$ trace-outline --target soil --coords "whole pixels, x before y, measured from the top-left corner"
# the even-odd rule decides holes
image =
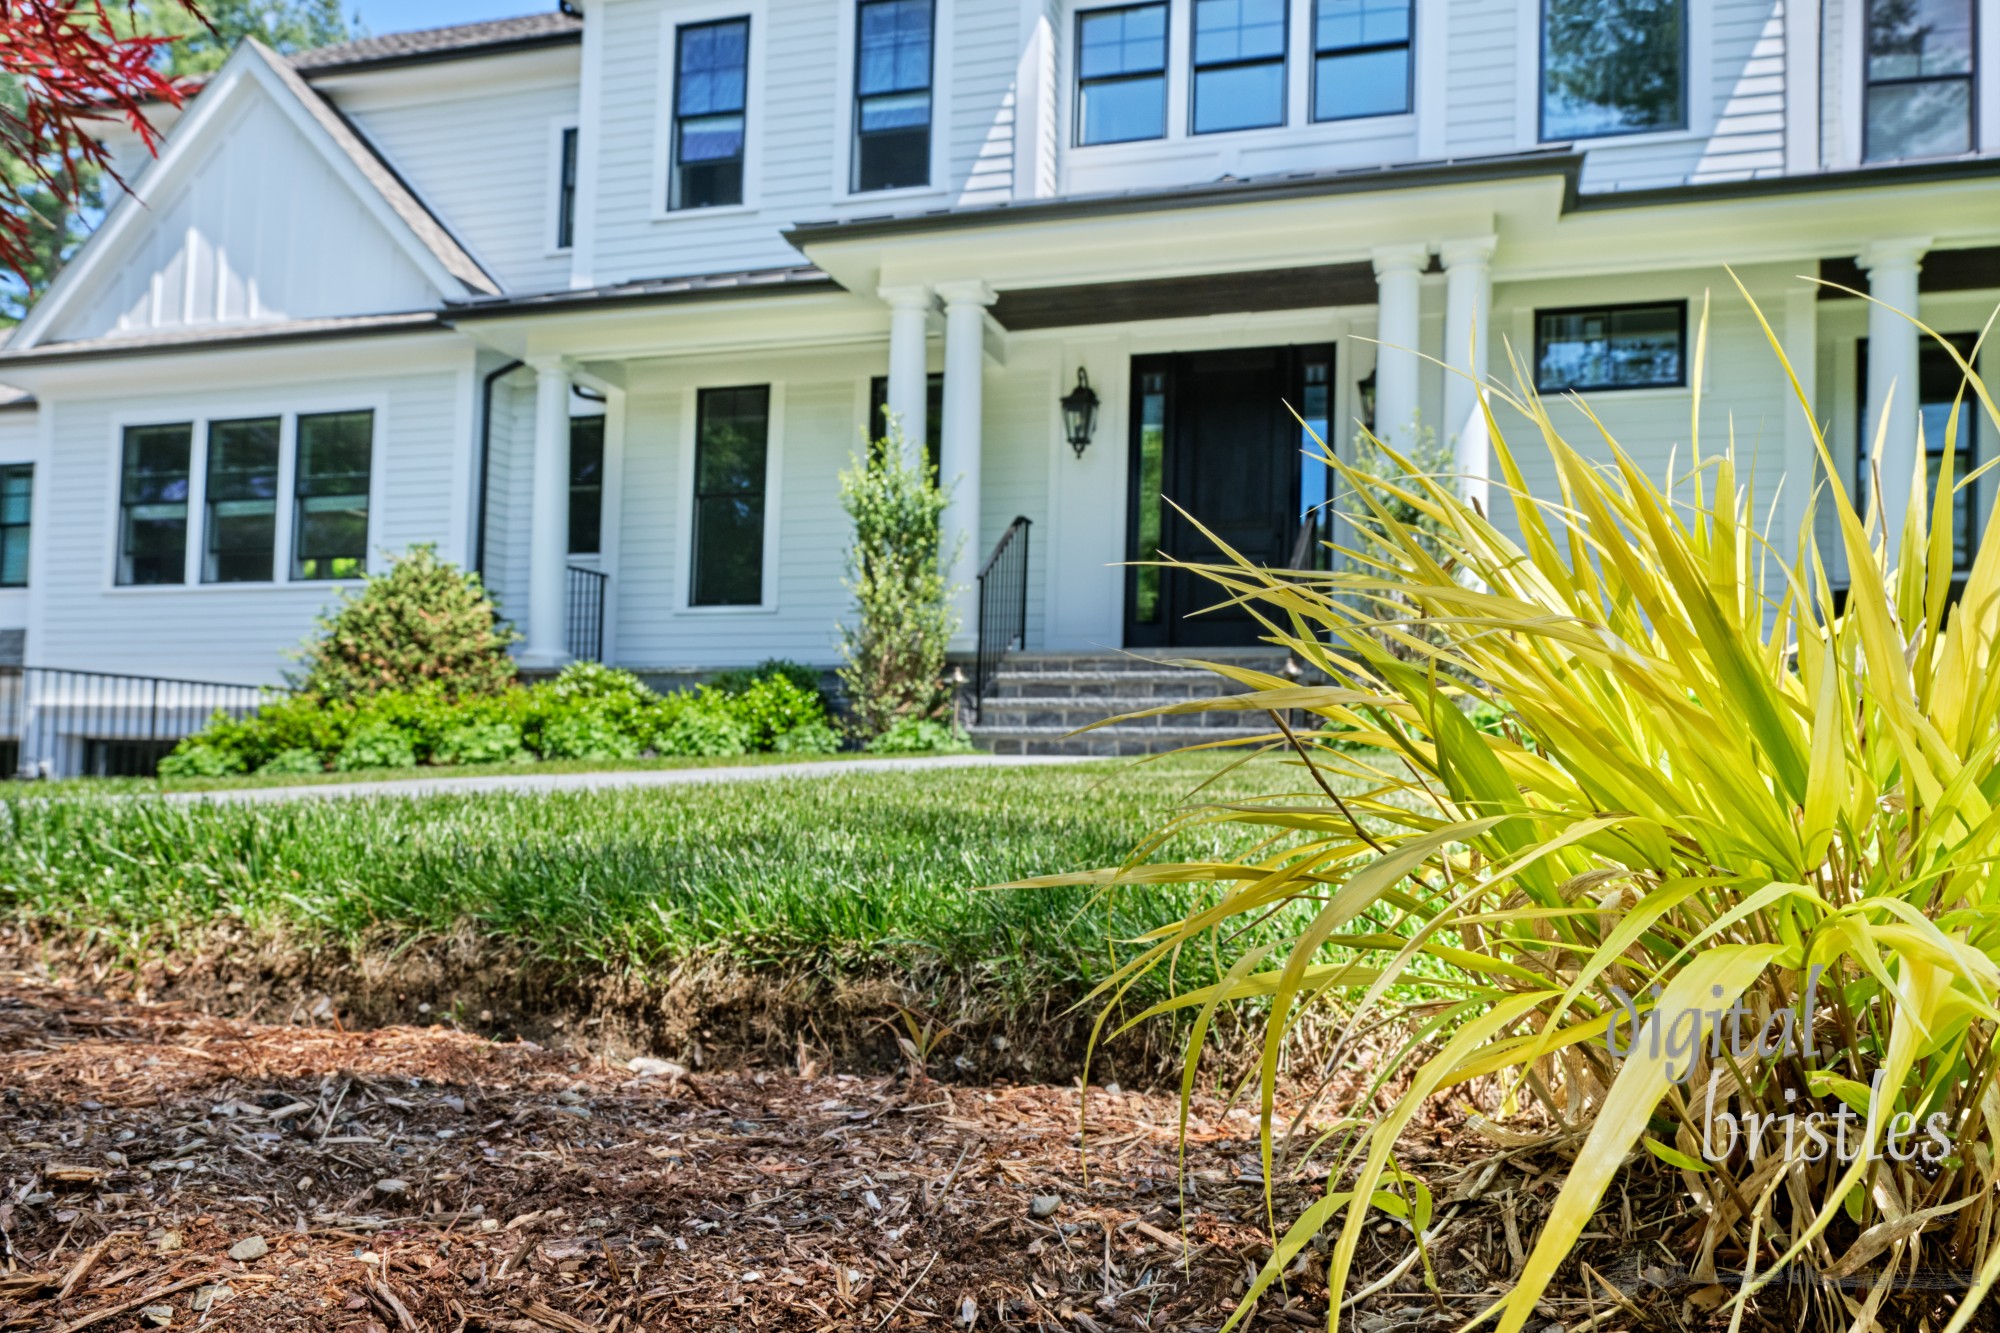
[[[488,1039],[443,1026],[348,1030],[329,1017],[274,1024],[213,1017],[181,1004],[137,1003],[9,972],[0,980],[0,1330],[116,1331],[142,1329],[573,1332],[923,1329],[1215,1330],[1270,1251],[1254,1118],[1248,1109],[1197,1096],[1189,1125],[1185,1198],[1176,1179],[1177,1103],[1173,1094],[1026,1084],[942,1085],[915,1068],[900,1075],[825,1073],[803,1049],[786,1066],[697,1071]],[[1341,1326],[1376,1333],[1456,1328],[1504,1291],[1555,1190],[1563,1162],[1541,1150],[1503,1152],[1442,1115],[1414,1128],[1399,1156],[1433,1187],[1444,1226],[1430,1248],[1438,1290],[1427,1292],[1407,1228],[1384,1217],[1365,1232],[1350,1290],[1377,1289],[1345,1312]],[[1717,1291],[1681,1278],[1695,1215],[1666,1191],[1612,1201],[1532,1329],[1709,1328]],[[1314,1248],[1262,1299],[1251,1328],[1325,1327],[1325,1252]],[[1286,1171],[1272,1192],[1279,1217],[1292,1217],[1326,1188],[1310,1171]],[[1797,1328],[1797,1319],[1751,1317],[1744,1328]]]

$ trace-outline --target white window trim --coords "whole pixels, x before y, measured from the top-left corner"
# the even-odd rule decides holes
[[[653,169],[654,178],[648,216],[655,222],[679,222],[691,219],[739,216],[760,209],[765,55],[767,9],[764,0],[709,0],[662,15],[659,40],[659,98],[655,113],[656,135]],[[690,209],[672,209],[669,204],[674,142],[674,113],[677,77],[676,50],[679,29],[734,18],[748,18],[750,26],[746,68],[743,174],[743,198],[740,204]]]
[[[760,381],[720,373],[688,382],[682,390],[680,445],[678,468],[680,499],[676,507],[683,521],[676,525],[675,574],[672,609],[674,615],[695,617],[768,616],[779,612],[778,562],[781,550],[783,453],[785,418],[785,382],[769,381],[762,572],[761,600],[755,605],[696,605],[691,602],[695,499],[695,471],[699,399],[702,390],[753,386]]]
[[[581,169],[582,149],[580,126],[575,115],[554,118],[550,123],[548,135],[548,201],[544,223],[545,255],[550,258],[573,256],[575,249],[575,238],[581,224],[581,211],[583,206]],[[578,133],[578,176],[571,230],[571,245],[560,245],[562,152],[565,134],[572,131]]]
[[[856,81],[859,0],[841,0],[836,39],[842,56],[836,66],[836,102],[841,118],[836,127],[832,182],[834,203],[908,200],[948,196],[954,191],[950,176],[950,117],[952,108],[954,11],[952,0],[933,0],[930,181],[927,185],[875,191],[856,191],[851,188],[857,118]]]
[[[1686,119],[1685,128],[1597,136],[1569,140],[1541,138],[1541,114],[1543,38],[1542,21],[1545,0],[1523,0],[1518,11],[1518,48],[1523,54],[1518,110],[1519,122],[1518,147],[1527,152],[1554,144],[1571,143],[1584,152],[1630,147],[1642,148],[1705,140],[1713,136],[1720,117],[1721,101],[1714,95],[1713,0],[1686,0],[1686,18],[1684,88]]]
[[[236,595],[286,589],[308,590],[316,595],[355,584],[359,580],[309,580],[292,578],[296,469],[297,421],[300,416],[339,412],[368,411],[373,413],[370,458],[368,541],[365,565],[368,573],[379,573],[385,564],[376,542],[385,494],[382,462],[388,410],[383,399],[344,394],[240,401],[219,410],[187,412],[172,408],[128,410],[115,415],[110,423],[107,562],[102,572],[101,590],[123,597],[183,594]],[[281,420],[272,580],[208,583],[202,577],[206,546],[205,486],[210,423],[276,416]],[[127,428],[186,423],[191,426],[189,493],[183,583],[129,586],[117,582],[122,543],[122,479],[124,438]]]

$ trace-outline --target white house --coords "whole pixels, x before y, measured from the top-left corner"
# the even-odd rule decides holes
[[[1024,517],[1032,538],[982,617],[989,644],[1074,654],[1246,643],[1247,620],[1196,616],[1201,589],[1120,563],[1156,550],[1201,554],[1166,495],[1259,559],[1287,562],[1328,487],[1285,403],[1345,449],[1365,414],[1391,439],[1434,434],[1475,486],[1488,465],[1469,378],[1518,363],[1550,394],[1578,388],[1641,461],[1660,467],[1689,434],[1693,327],[1714,294],[1701,413],[1710,440],[1733,433],[1781,522],[1803,513],[1815,472],[1809,437],[1727,265],[1761,301],[1850,472],[1880,427],[1887,475],[1908,477],[1921,412],[1949,411],[1950,363],[1907,324],[1813,278],[1868,291],[1968,339],[2000,301],[2000,14],[1989,0],[584,0],[565,12],[363,41],[287,60],[247,43],[178,118],[157,161],[131,163],[135,188],[0,353],[0,380],[28,396],[0,404],[0,650],[19,629],[29,664],[214,681],[270,682],[338,582],[420,540],[484,572],[537,668],[581,654],[652,672],[833,656],[845,532],[834,481],[884,404],[940,457],[965,585]],[[1073,445],[1061,405],[1083,375],[1099,400],[1092,431]],[[2000,444],[1968,420],[1959,472]],[[965,649],[978,642],[983,608],[967,591]]]

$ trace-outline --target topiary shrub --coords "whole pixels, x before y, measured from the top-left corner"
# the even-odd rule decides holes
[[[392,724],[377,719],[358,726],[334,761],[335,770],[345,772],[369,769],[414,767],[417,761],[415,750],[409,738]]]
[[[416,545],[394,559],[386,573],[368,576],[358,592],[344,592],[338,604],[318,618],[319,632],[300,652],[302,668],[294,682],[303,695],[342,702],[429,684],[450,698],[495,693],[514,683],[518,671],[507,649],[519,637],[501,620],[478,575],[439,559],[431,545]]]

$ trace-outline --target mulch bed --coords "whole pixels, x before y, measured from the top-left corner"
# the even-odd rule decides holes
[[[947,1086],[919,1077],[861,1077],[796,1069],[650,1073],[525,1042],[498,1044],[443,1027],[363,1030],[226,1021],[177,1006],[111,1002],[17,975],[0,977],[0,1329],[450,1330],[857,1330],[987,1328],[1195,1330],[1220,1326],[1268,1250],[1253,1116],[1200,1098],[1190,1127],[1186,1215],[1177,1191],[1175,1097],[1091,1088],[1088,1157],[1079,1154],[1079,1090],[1065,1086]],[[1441,1291],[1429,1295],[1409,1270],[1342,1318],[1363,1333],[1455,1327],[1501,1292],[1554,1189],[1561,1162],[1457,1140],[1448,1125],[1429,1125],[1407,1145],[1405,1163],[1426,1175],[1454,1223],[1434,1249]],[[1530,1326],[1605,1330],[1707,1325],[1701,1302],[1669,1276],[1686,1254],[1665,1243],[1695,1220],[1660,1199],[1625,1211],[1582,1251],[1604,1282],[1583,1275]],[[1266,1296],[1252,1327],[1325,1326],[1324,1256],[1309,1250],[1285,1287]],[[1388,1277],[1412,1250],[1406,1230],[1385,1219],[1368,1233],[1353,1288]],[[1293,1216],[1323,1185],[1306,1177],[1276,1190],[1279,1216]]]

